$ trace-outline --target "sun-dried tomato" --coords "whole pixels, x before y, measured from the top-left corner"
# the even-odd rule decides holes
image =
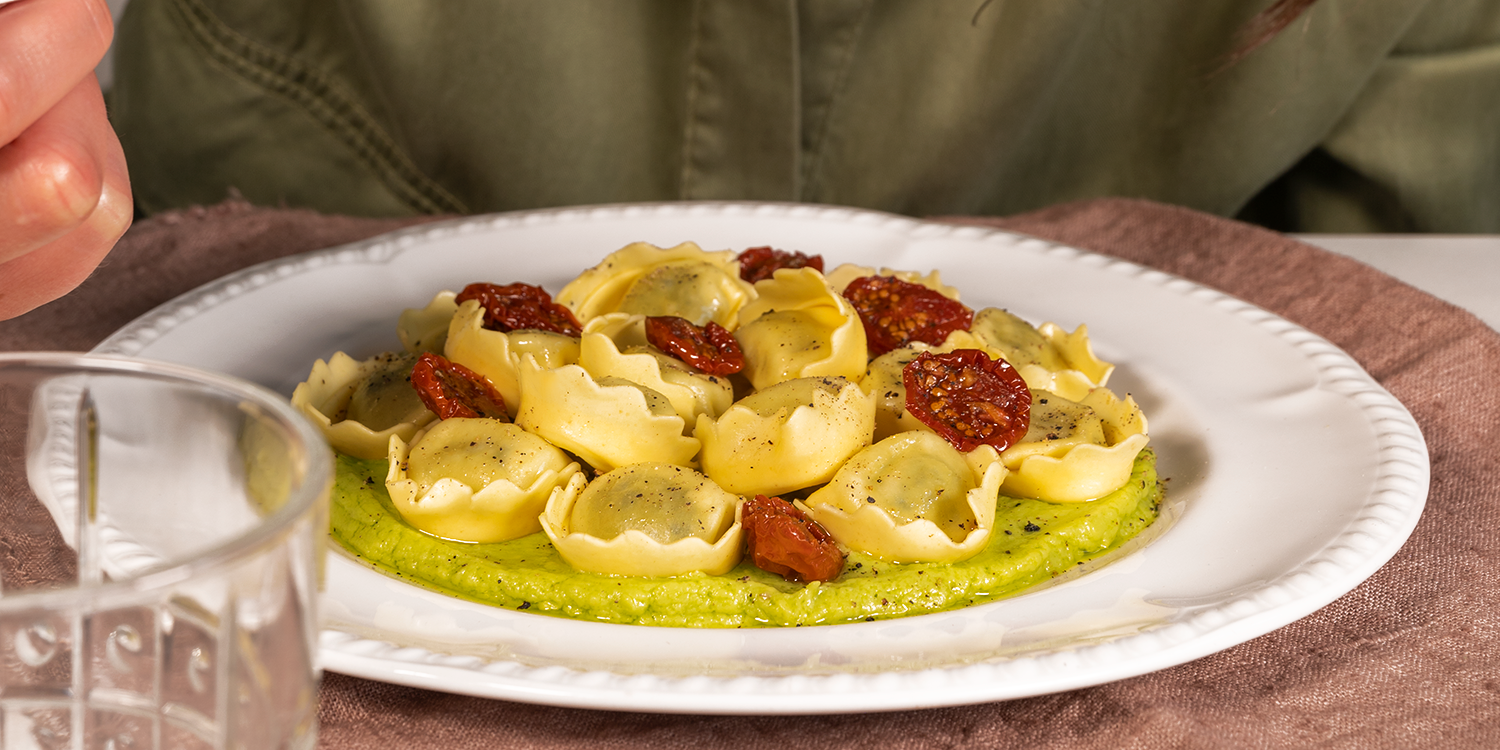
[[[827,530],[791,503],[779,498],[757,495],[744,504],[741,519],[744,529],[748,556],[756,566],[792,581],[832,581],[842,572],[844,560],[843,554]]]
[[[843,295],[859,313],[866,332],[868,350],[872,356],[877,356],[915,341],[939,346],[954,330],[966,330],[972,323],[973,311],[965,305],[923,285],[904,281],[895,277],[875,275],[856,279],[847,286]]]
[[[710,375],[729,375],[740,371],[744,364],[743,353],[737,341],[729,331],[713,321],[709,321],[702,327],[697,326],[687,319],[675,316],[647,316],[645,323],[646,336],[649,344]]]
[[[441,419],[486,417],[508,421],[508,414],[503,397],[485,377],[464,366],[428,351],[419,357],[412,371],[411,381],[424,405]]]
[[[581,335],[581,327],[577,319],[568,308],[552,301],[551,296],[540,287],[518,282],[503,286],[490,283],[472,283],[456,296],[456,301],[460,304],[471,299],[479,300],[485,311],[484,328],[504,332],[522,329],[534,329],[576,336]]]
[[[1005,359],[993,359],[985,352],[973,349],[961,349],[941,354],[922,352],[903,368],[907,411],[961,451],[968,452],[985,443],[1001,451],[1023,438],[1029,427],[1031,398],[1029,389],[1019,373]]]
[[[825,264],[821,255],[808,255],[798,251],[786,251],[772,248],[768,246],[748,248],[736,257],[740,265],[740,275],[743,280],[752,283],[773,277],[775,271],[783,268],[792,269],[810,267],[822,272]]]

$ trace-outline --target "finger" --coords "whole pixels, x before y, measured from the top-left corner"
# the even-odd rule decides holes
[[[80,285],[98,265],[130,224],[131,204],[130,197],[108,184],[98,208],[89,220],[66,235],[31,253],[0,265],[0,321],[18,316],[68,293]]]
[[[0,262],[12,260],[70,232],[94,213],[107,178],[113,170],[117,188],[128,183],[118,140],[108,122],[104,105],[96,80],[91,75],[10,144],[0,148]]]
[[[52,109],[62,97],[93,70],[107,49],[113,32],[112,20],[105,0],[31,0],[0,7],[0,95],[0,144],[9,143],[44,113]]]
[[[35,246],[27,253],[0,262],[0,321],[17,316],[70,292],[85,280],[129,227],[133,216],[133,204],[124,155],[114,132],[103,119],[103,106],[96,80],[90,74],[85,84],[81,84],[62,106],[80,106],[89,110],[82,118],[62,118],[62,122],[83,122],[97,116],[101,127],[93,131],[94,174],[99,176],[94,202],[83,218],[50,240]],[[10,195],[10,191],[0,185],[0,197]],[[8,214],[0,207],[0,224]],[[7,149],[0,149],[0,159],[6,156]],[[0,238],[9,233],[0,231]]]

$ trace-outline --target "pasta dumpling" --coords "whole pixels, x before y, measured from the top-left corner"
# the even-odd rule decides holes
[[[691,466],[700,446],[698,439],[685,436],[686,423],[665,395],[640,384],[613,376],[597,381],[579,364],[543,370],[529,354],[521,360],[519,406],[515,419],[518,425],[575,454],[600,471],[636,463],[661,462]]]
[[[638,349],[650,346],[645,329],[646,316],[626,313],[608,313],[591,319],[583,325],[583,334],[595,333],[604,335],[611,339],[618,350],[623,351]]]
[[[763,389],[792,378],[826,376],[842,377],[856,382],[863,377],[868,357],[865,331],[857,311],[827,284],[821,273],[811,267],[784,271],[755,285],[757,298],[746,304],[740,315],[741,325],[734,333],[745,355],[745,374],[756,389]]]
[[[1012,313],[996,308],[987,308],[977,312],[969,331],[992,353],[1004,358],[1021,374],[1030,388],[1052,392],[1072,400],[1082,399],[1092,388],[1105,385],[1114,367],[1094,356],[1085,325],[1081,325],[1071,333],[1050,322],[1035,327]]]
[[[1096,388],[1076,402],[1045,391],[1032,391],[1031,425],[1024,438],[1001,454],[1001,460],[1010,469],[1002,488],[1007,494],[1056,502],[1083,502],[1104,496],[1124,485],[1130,477],[1135,457],[1148,443],[1146,420],[1140,409],[1129,395],[1122,401],[1106,388]]]
[[[740,499],[693,469],[670,464],[652,463],[628,466],[605,473],[588,483],[579,474],[551,495],[541,524],[561,556],[575,569],[594,573],[640,576],[674,576],[698,571],[714,575],[726,573],[738,563],[742,553],[742,527],[740,523]]]
[[[910,283],[919,284],[934,290],[951,300],[959,300],[960,294],[957,289],[942,282],[939,271],[934,270],[925,275],[918,272],[885,268],[877,269],[845,263],[826,274],[827,282],[837,292],[842,294],[849,284],[856,279],[874,275],[891,276]]]
[[[336,352],[328,361],[316,360],[307,380],[297,386],[291,398],[292,405],[317,425],[335,450],[358,458],[375,459],[385,457],[391,436],[409,440],[424,426],[437,418],[424,406],[409,380],[415,355],[387,354],[359,362],[343,352]]]
[[[735,252],[730,251],[706,252],[690,241],[665,250],[646,243],[635,243],[612,253],[599,264],[585,271],[562,289],[555,299],[573,311],[583,323],[606,313],[621,312],[641,315],[682,317],[700,326],[711,320],[730,330],[735,329],[740,308],[755,295],[753,287],[739,278]]]
[[[675,413],[684,419],[685,429],[689,429],[699,415],[718,416],[733,403],[733,387],[729,379],[700,372],[672,357],[647,346],[638,346],[622,351],[613,339],[603,333],[585,332],[581,341],[579,364],[597,380],[616,378],[635,383],[666,398]],[[637,320],[644,320],[643,316],[628,316]]]
[[[702,443],[701,461],[704,473],[727,490],[747,496],[757,494],[775,495],[827,482],[848,458],[870,443],[874,422],[874,402],[858,385],[842,378],[825,377],[792,379],[754,393],[737,402],[716,420],[705,415],[698,418],[694,434]]]
[[[901,432],[926,428],[921,422],[907,413],[905,402],[905,388],[902,375],[904,367],[921,352],[932,350],[926,344],[916,343],[886,352],[870,362],[862,386],[871,396],[876,406],[874,440],[879,441]]]
[[[455,292],[443,291],[434,296],[426,307],[419,309],[409,308],[403,311],[398,318],[397,333],[406,351],[413,354],[426,352],[443,353],[450,323],[458,308]]]
[[[540,531],[539,517],[554,489],[565,484],[581,467],[561,450],[511,423],[482,418],[442,420],[420,434],[409,447],[400,437],[391,439],[386,486],[395,508],[407,522],[429,534],[458,541],[488,543],[516,538]]]
[[[580,352],[579,340],[565,334],[533,329],[523,329],[504,332],[483,328],[485,309],[478,300],[468,300],[457,307],[449,326],[444,352],[445,358],[472,370],[488,379],[502,396],[511,418],[517,414],[520,400],[519,361],[522,356],[529,356],[541,367],[549,369],[578,362]]]
[[[989,539],[994,524],[995,506],[1005,470],[994,450],[986,445],[966,455],[932,432],[910,431],[883,440],[857,453],[835,475],[833,480],[807,498],[805,505],[810,516],[825,527],[842,545],[895,562],[958,562],[979,553]]]

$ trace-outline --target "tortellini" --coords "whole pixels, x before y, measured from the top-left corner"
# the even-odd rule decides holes
[[[845,546],[895,562],[957,562],[976,555],[987,543],[993,528],[998,493],[1006,470],[993,449],[984,445],[969,454],[962,453],[931,432],[911,431],[893,436],[860,451],[837,472],[832,481],[808,497],[805,503],[808,513]]]
[[[555,332],[528,329],[504,332],[483,328],[485,310],[478,300],[468,300],[457,307],[448,329],[444,353],[448,359],[485,376],[502,396],[511,417],[515,417],[519,409],[520,391],[518,370],[521,356],[529,356],[539,366],[548,369],[576,363],[580,355],[579,339]]]
[[[399,317],[397,327],[398,336],[407,352],[417,354],[429,351],[439,353],[444,351],[450,323],[458,308],[457,295],[451,291],[443,291],[434,296],[426,307],[419,309],[405,309]]]
[[[728,378],[710,375],[693,369],[673,357],[642,344],[623,350],[610,336],[596,330],[619,332],[623,340],[632,341],[637,327],[630,324],[644,321],[644,317],[612,314],[595,320],[619,323],[615,326],[595,326],[583,334],[578,364],[597,380],[616,378],[638,384],[649,392],[659,393],[670,402],[675,412],[685,420],[685,429],[690,429],[699,415],[718,416],[733,403],[733,387]]]
[[[798,377],[837,376],[857,381],[863,377],[867,360],[865,331],[858,314],[845,299],[833,291],[819,272],[810,267],[780,272],[754,286],[758,296],[741,310],[741,325],[734,333],[744,352],[746,375],[756,389],[762,389]]]
[[[596,381],[581,365],[567,365],[553,369],[542,369],[530,355],[522,358],[519,383],[521,394],[515,423],[578,455],[601,472],[634,463],[663,462],[692,467],[700,446],[698,439],[685,436],[686,424],[666,396],[642,384],[615,377]]]
[[[1002,454],[1002,460],[1010,470],[1001,489],[1008,494],[1057,502],[1080,502],[1095,499],[1119,488],[1129,479],[1135,457],[1148,443],[1146,419],[1129,395],[1122,401],[1106,388],[1095,388],[1080,401],[1075,402],[1045,391],[1034,391],[1030,429],[1025,437]]]
[[[409,441],[420,428],[435,420],[436,416],[423,405],[409,381],[414,356],[394,354],[382,355],[360,362],[342,352],[337,352],[326,362],[319,360],[315,363],[307,380],[296,387],[291,398],[292,405],[319,426],[332,447],[340,452],[363,459],[384,458],[391,436]]]
[[[950,299],[959,300],[960,294],[956,288],[944,284],[941,280],[939,271],[934,270],[924,275],[914,271],[895,270],[887,268],[876,269],[852,264],[842,264],[825,275],[829,284],[836,292],[842,293],[849,283],[856,279],[875,275],[892,276],[910,283],[920,284],[936,291]]]
[[[702,443],[701,463],[705,474],[729,491],[749,496],[756,494],[776,495],[826,482],[851,455],[870,443],[874,422],[874,401],[856,384],[842,378],[804,378],[787,381],[756,392],[734,404],[717,420],[700,415],[694,434]]]
[[[1130,397],[1122,401],[1106,388],[1090,386],[1080,371],[1063,370],[1076,376],[1069,393],[1083,392],[1077,400],[1032,386],[1032,405],[1028,435],[1000,454],[1010,472],[1002,489],[1006,494],[1058,502],[1079,502],[1098,498],[1122,486],[1130,475],[1135,455],[1147,444],[1145,417]],[[916,343],[887,353],[872,361],[863,385],[876,404],[875,439],[879,440],[908,431],[932,431],[906,411],[902,369],[922,351],[947,351],[957,348],[976,348],[974,336],[962,331],[952,333],[941,348]],[[1033,373],[1043,369],[1032,363]]]
[[[1086,326],[1080,325],[1072,334],[1049,321],[1036,328],[1010,312],[993,307],[977,312],[969,331],[993,354],[1003,357],[1020,373],[1032,389],[1049,391],[1073,400],[1082,399],[1092,388],[1105,385],[1114,367],[1096,357],[1089,342]]]
[[[605,335],[612,340],[619,351],[630,351],[648,347],[649,343],[645,329],[646,316],[626,313],[607,313],[591,319],[583,325],[583,334],[595,333]]]
[[[499,542],[540,531],[539,517],[554,489],[559,488],[580,471],[580,466],[554,445],[512,424],[493,419],[455,418],[440,421],[419,435],[411,447],[399,438],[391,439],[386,487],[398,512],[412,525],[436,536],[465,542]]]
[[[740,309],[755,295],[753,287],[739,278],[736,254],[732,251],[706,252],[693,243],[684,243],[667,250],[645,243],[635,243],[610,254],[598,265],[587,270],[563,288],[556,297],[556,301],[568,307],[584,323],[600,315],[616,312],[655,316],[669,315],[681,317],[701,326],[711,320],[731,330],[736,327]]]
[[[922,351],[932,351],[931,347],[919,342],[887,352],[871,361],[862,386],[875,401],[876,409],[874,440],[880,440],[903,431],[927,429],[924,425],[906,412],[905,401],[906,393],[903,381],[903,368]]]
[[[672,464],[650,463],[619,468],[586,483],[580,475],[552,494],[542,520],[543,528],[564,560],[578,570],[606,574],[645,576],[673,576],[696,572],[723,574],[735,566],[742,555],[743,531],[740,522],[741,500],[692,469]]]

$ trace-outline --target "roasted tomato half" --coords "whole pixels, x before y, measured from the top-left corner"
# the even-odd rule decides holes
[[[412,371],[411,381],[424,405],[441,419],[486,417],[508,421],[508,414],[503,397],[485,377],[464,366],[428,351],[419,357]]]
[[[755,566],[793,581],[831,581],[838,577],[843,568],[843,554],[827,530],[791,503],[779,498],[758,495],[744,504],[742,516],[748,555]]]
[[[939,346],[954,330],[966,330],[972,323],[973,313],[970,308],[928,287],[889,276],[876,275],[855,279],[845,289],[843,295],[857,311],[865,328],[869,352],[873,358],[914,341]]]
[[[474,283],[467,286],[457,295],[456,300],[460,304],[471,299],[479,300],[485,311],[484,328],[504,332],[523,329],[543,330],[573,336],[581,336],[581,326],[571,311],[563,305],[553,302],[551,296],[540,287],[518,282],[503,286],[490,283]]]
[[[993,359],[982,350],[962,349],[939,354],[924,351],[902,369],[907,411],[961,451],[968,452],[985,443],[1001,451],[1023,438],[1029,427],[1031,398],[1029,389],[1019,373],[1005,359]]]
[[[809,255],[796,251],[789,251],[774,249],[768,246],[749,248],[738,255],[737,259],[740,265],[740,275],[743,280],[752,283],[773,277],[775,271],[784,268],[792,269],[810,267],[822,272],[824,268],[823,258],[819,255]]]
[[[645,324],[646,336],[649,344],[710,375],[729,375],[740,371],[744,365],[743,353],[737,341],[729,331],[711,320],[701,327],[684,318],[673,316],[647,316]]]

